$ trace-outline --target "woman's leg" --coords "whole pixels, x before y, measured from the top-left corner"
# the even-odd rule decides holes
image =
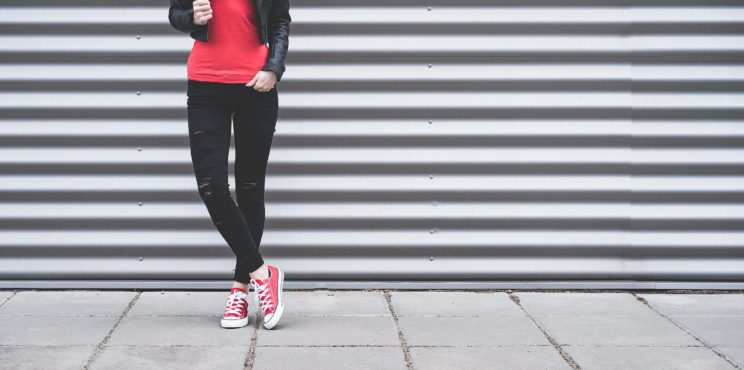
[[[230,143],[231,107],[226,103],[225,94],[231,91],[218,84],[190,83],[188,95],[188,123],[192,162],[200,196],[205,204],[213,222],[236,256],[237,264],[234,279],[246,284],[250,281],[249,273],[257,269],[264,264],[252,235],[250,226],[230,194],[228,182],[228,155]]]
[[[241,95],[234,108],[235,160],[235,178],[237,203],[248,224],[257,247],[260,248],[265,222],[265,204],[264,200],[266,168],[277,121],[278,105],[278,99],[276,89],[265,92],[257,92],[251,87],[240,88]],[[268,277],[268,268],[264,265],[250,276],[261,279]],[[236,266],[236,276],[247,271],[254,271],[247,267]]]

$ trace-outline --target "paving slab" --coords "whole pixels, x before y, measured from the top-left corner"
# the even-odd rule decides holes
[[[714,346],[744,346],[744,317],[740,316],[710,316],[688,315],[676,315],[671,317],[704,341],[708,344]]]
[[[311,316],[349,316],[374,315],[391,316],[387,301],[382,292],[350,291],[284,291],[283,296],[285,303],[285,308],[284,315]]]
[[[18,315],[31,316],[120,316],[137,292],[117,291],[96,291],[74,290],[72,291],[20,291],[3,305],[0,308],[0,316]]]
[[[380,292],[350,291],[286,291],[282,293],[285,300],[285,310],[284,315],[311,316],[320,316],[391,315],[384,295]],[[165,292],[143,292],[128,314],[133,316],[156,315],[188,315],[221,316],[224,310],[228,294],[223,292],[189,292],[167,291]],[[258,308],[253,299],[253,293],[249,291],[249,311]]]
[[[254,312],[250,312],[250,324],[246,327],[231,329],[227,329],[220,327],[220,316],[128,316],[124,318],[109,338],[108,345],[242,345],[249,345],[254,331],[253,325],[256,316]]]
[[[595,314],[571,315],[560,314],[536,316],[542,327],[560,344],[583,345],[628,345],[632,346],[655,345],[661,346],[677,345],[681,346],[700,345],[694,338],[665,318],[657,315],[652,317],[644,316],[615,315]]]
[[[719,351],[723,353],[730,360],[738,364],[742,368],[744,368],[744,346],[733,347],[724,346],[720,347],[714,347]]]
[[[692,370],[713,369],[734,369],[733,366],[706,347],[666,347],[608,346],[604,347],[590,346],[564,346],[563,349],[584,369],[616,369],[620,370],[633,369],[688,369]]]
[[[405,317],[397,318],[408,345],[423,345],[438,346],[461,345],[483,346],[492,345],[550,345],[545,337],[528,317],[502,317],[498,316],[490,317]]]
[[[506,293],[500,292],[429,292],[425,291],[407,292],[395,291],[390,293],[393,306],[397,316],[513,316],[524,316],[524,312],[512,301]]]
[[[184,315],[221,316],[224,312],[229,292],[198,292],[168,291],[156,292],[142,292],[140,296],[128,314],[132,316],[155,315],[163,315],[167,316]],[[249,312],[255,306],[252,301],[252,297],[249,297]]]
[[[402,370],[407,369],[403,352],[400,347],[257,347],[254,365],[254,369],[293,370],[297,369],[310,370],[336,370],[357,369]]]
[[[650,305],[654,307],[693,333],[707,343],[716,346],[744,346],[744,295],[740,294],[645,294],[639,295],[648,301]]]
[[[593,314],[644,316],[650,317],[659,315],[628,293],[555,293],[533,292],[516,292],[515,294],[524,308],[532,315],[576,315]]]
[[[30,318],[17,316],[0,316],[0,345],[97,345],[107,334],[119,318],[114,316],[64,316],[60,317],[50,316],[39,316]]]
[[[639,294],[639,296],[647,300],[649,304],[665,314],[672,315],[694,315],[717,316],[744,316],[744,294]]]
[[[0,346],[0,369],[45,369],[78,370],[83,367],[97,346]]]
[[[270,331],[260,326],[256,345],[262,346],[267,345],[318,345],[322,346],[337,345],[379,345],[400,346],[400,341],[395,324],[392,317],[380,316],[283,316],[280,322]]]
[[[166,369],[180,370],[184,369],[195,370],[230,369],[243,369],[245,361],[250,350],[249,344],[241,346],[105,346],[92,363],[91,369],[121,369],[125,370]]]
[[[411,347],[409,351],[416,368],[425,369],[439,369],[443,370],[458,369],[481,370],[504,369],[571,369],[568,364],[551,345],[545,346],[516,346],[494,347]]]

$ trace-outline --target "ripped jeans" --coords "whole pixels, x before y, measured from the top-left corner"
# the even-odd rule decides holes
[[[244,83],[226,83],[199,81],[188,79],[187,101],[189,140],[193,167],[199,194],[205,205],[214,224],[237,258],[233,280],[243,283],[251,281],[249,274],[264,264],[259,248],[265,221],[264,188],[268,157],[276,125],[278,110],[278,98],[276,87],[267,92],[259,92]],[[228,182],[228,155],[231,137],[231,124],[234,124],[236,204],[231,195]]]

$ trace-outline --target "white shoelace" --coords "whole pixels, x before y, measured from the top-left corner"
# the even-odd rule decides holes
[[[270,283],[262,284],[264,285],[259,284],[257,280],[251,278],[250,283],[254,288],[254,296],[257,303],[260,299],[260,305],[265,316],[267,310],[270,308],[273,303],[273,301],[270,290]]]
[[[226,304],[226,309],[222,317],[227,317],[228,314],[232,313],[240,317],[242,316],[242,301],[245,301],[246,309],[247,312],[247,296],[245,292],[239,291],[235,291],[234,293],[228,296]]]

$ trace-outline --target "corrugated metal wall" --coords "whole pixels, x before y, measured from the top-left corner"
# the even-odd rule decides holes
[[[744,11],[743,1],[389,0],[292,0],[290,49],[285,77],[278,85],[281,109],[267,177],[267,221],[261,251],[269,263],[285,267],[289,288],[312,287],[739,287],[744,283]],[[224,287],[232,276],[234,256],[214,227],[198,195],[189,155],[185,103],[185,63],[193,40],[167,24],[167,1],[2,0],[0,47],[0,287]]]

